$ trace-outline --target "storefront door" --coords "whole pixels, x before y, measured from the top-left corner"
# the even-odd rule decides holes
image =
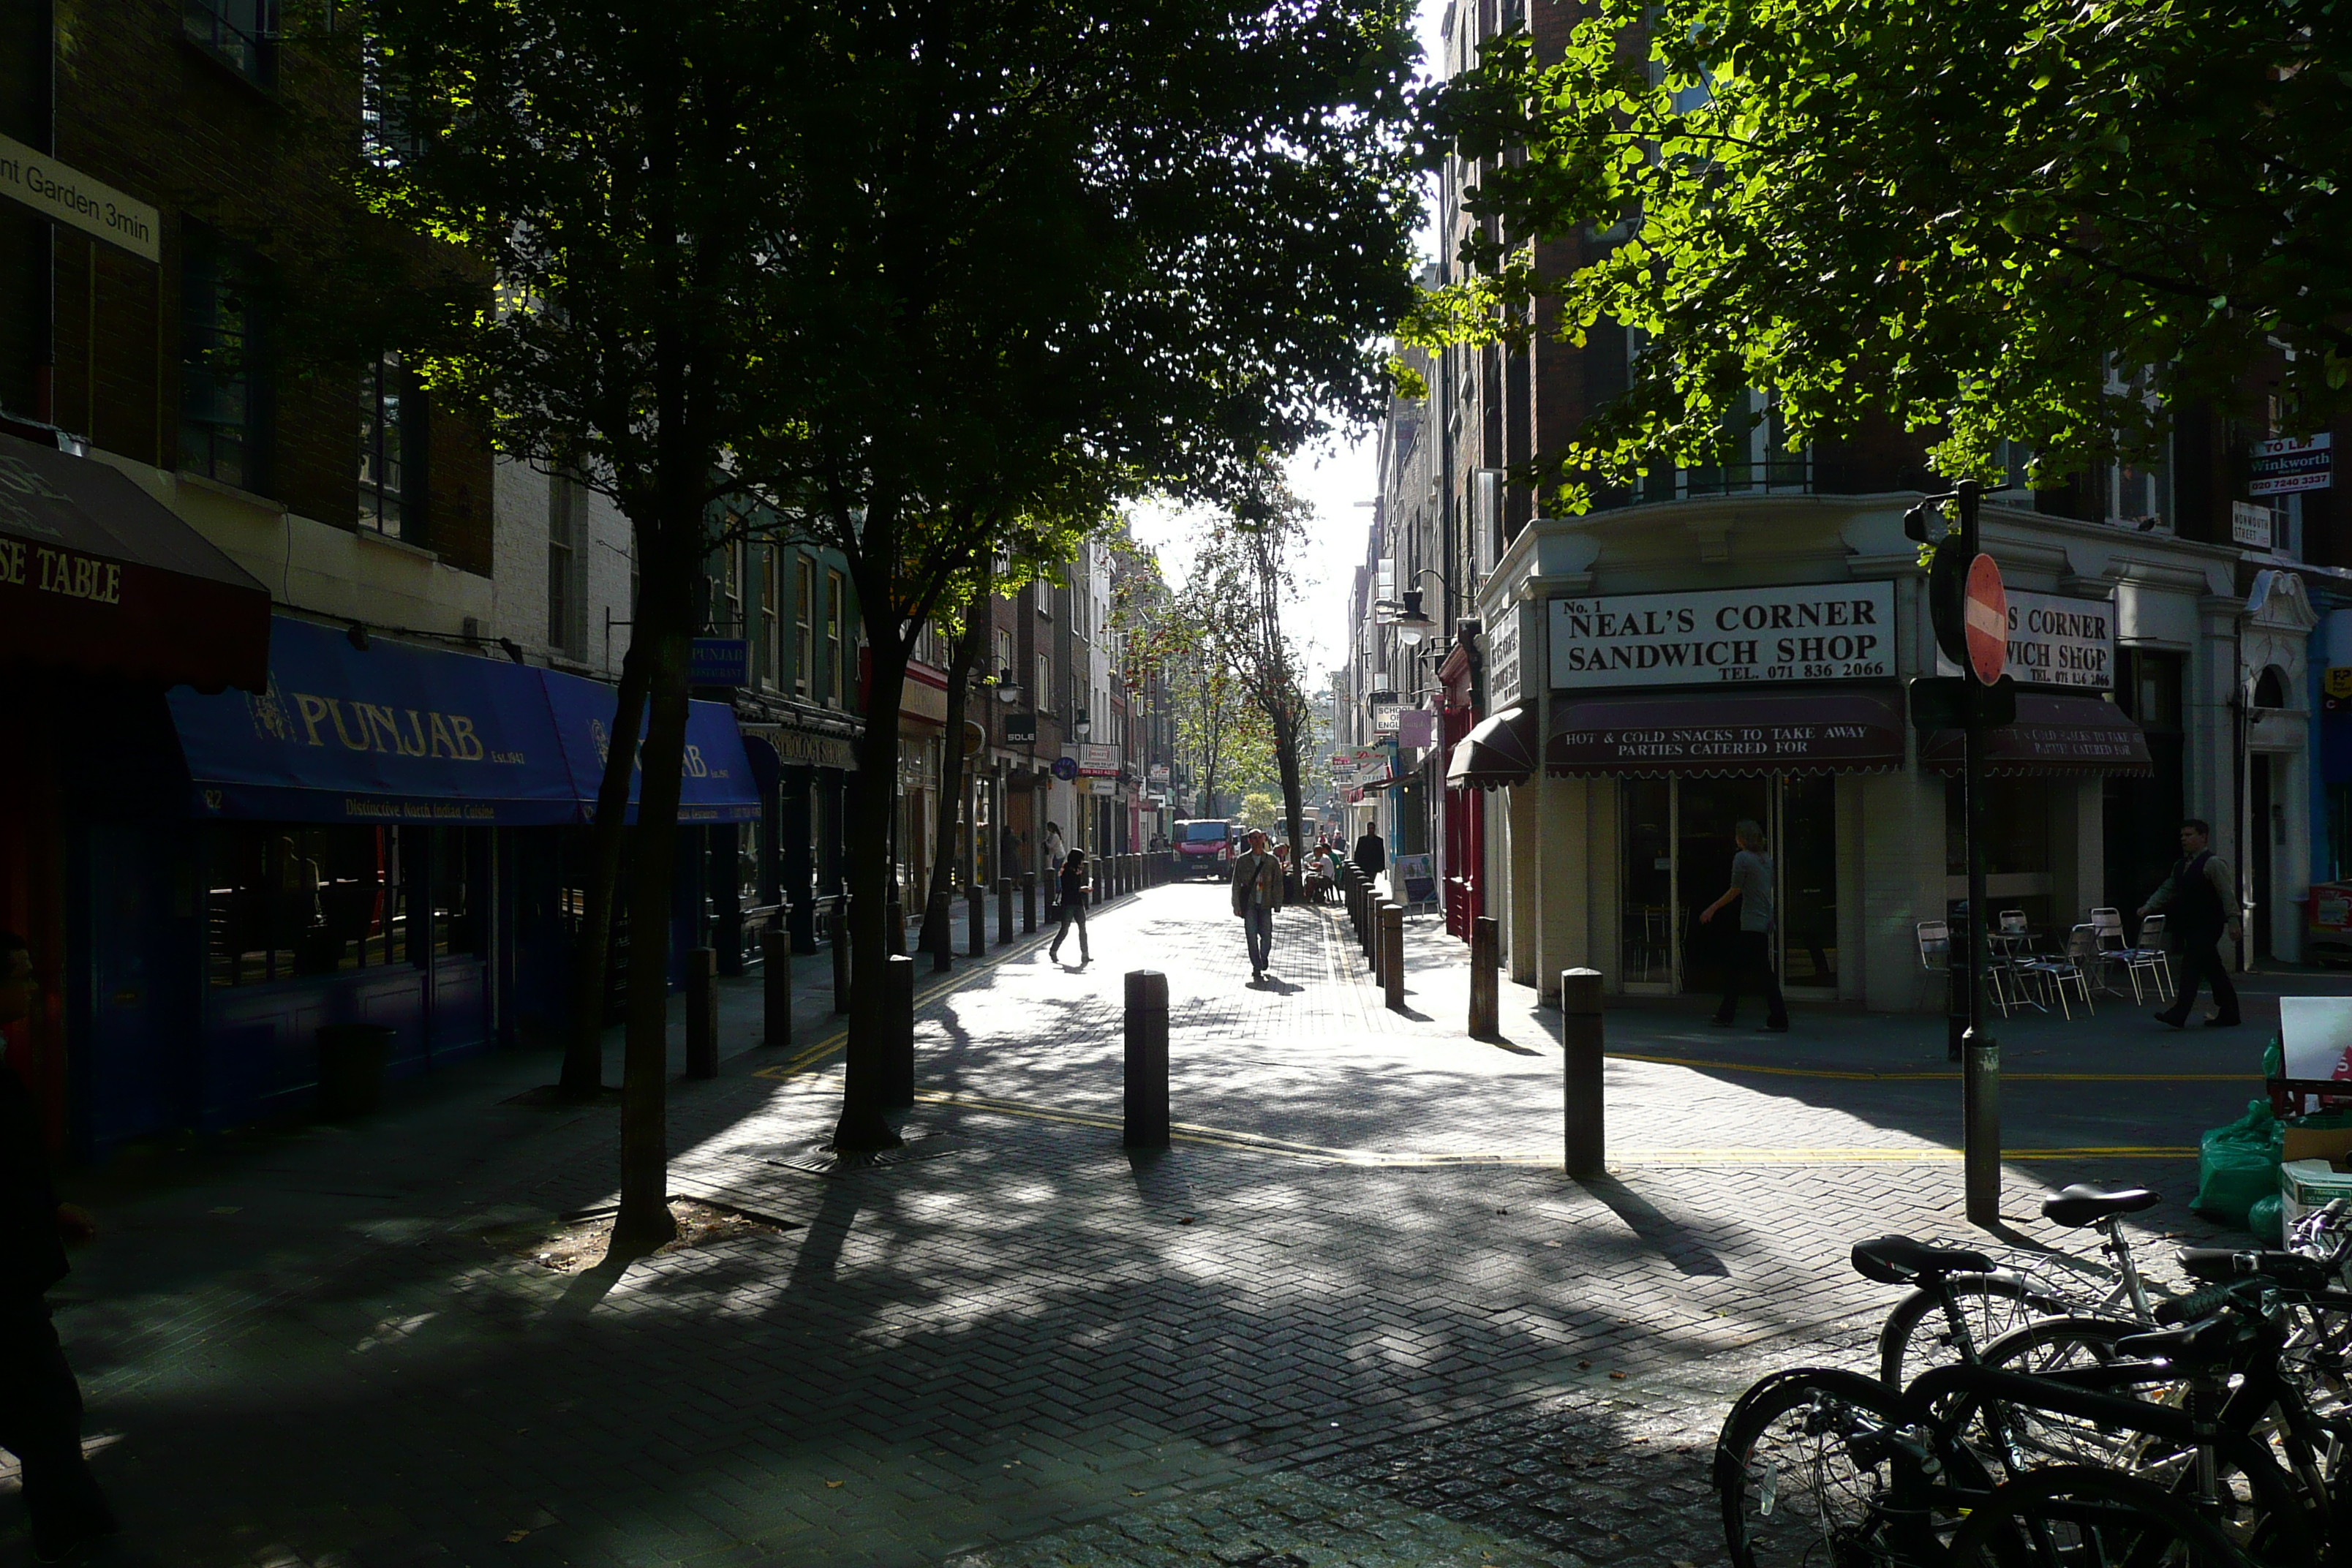
[[[1621,780],[1619,786],[1621,819],[1621,977],[1629,991],[1719,994],[1738,923],[1736,905],[1704,923],[1697,917],[1729,888],[1737,823],[1752,820],[1764,829],[1775,869],[1777,961],[1785,987],[1835,992],[1837,960],[1835,785],[1831,777],[1751,777]]]

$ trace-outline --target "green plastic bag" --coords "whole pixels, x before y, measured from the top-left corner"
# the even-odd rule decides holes
[[[2256,1201],[2250,1209],[2247,1227],[2258,1243],[2268,1247],[2277,1247],[2283,1245],[2282,1196],[2274,1192]]]
[[[2200,1140],[2200,1184],[2193,1209],[2202,1215],[2238,1228],[2245,1228],[2252,1205],[2265,1196],[2276,1197],[2283,1155],[2284,1128],[2265,1100],[2250,1100],[2246,1114],[2235,1122],[2207,1131]]]

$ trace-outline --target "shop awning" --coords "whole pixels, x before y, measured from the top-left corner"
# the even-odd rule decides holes
[[[593,681],[497,659],[376,638],[362,650],[340,630],[278,616],[272,625],[266,686],[260,693],[205,695],[179,688],[167,694],[199,817],[332,822],[529,826],[589,821],[602,765],[600,745],[615,712],[614,689]],[[756,820],[759,798],[731,712],[724,704],[696,703],[690,707],[681,821]]]
[[[105,464],[0,433],[0,666],[21,663],[220,691],[232,687],[258,691],[266,683],[271,606],[268,590],[123,473]]]
[[[1445,782],[1448,788],[1492,788],[1526,783],[1537,770],[1536,713],[1529,708],[1513,707],[1481,721],[1451,752]]]
[[[1547,772],[1566,775],[1703,776],[1769,773],[1801,774],[1898,769],[1906,759],[1901,695],[1886,688],[1738,691],[1649,697],[1553,698],[1551,734],[1543,757]]]
[[[2018,690],[2016,722],[1987,732],[1987,774],[1994,777],[2079,776],[2114,774],[2146,776],[2154,771],[2145,735],[2137,722],[2113,704],[2093,694],[2049,692],[2027,689]],[[1922,765],[1956,775],[1962,767],[1964,740],[1959,731],[1940,730],[1931,732],[1922,746]]]
[[[724,703],[692,701],[688,708],[678,821],[693,824],[756,821],[760,816],[761,796],[732,710]],[[617,706],[617,690],[605,683],[554,671],[536,671],[545,681],[547,695],[581,807],[578,821],[591,821]],[[642,780],[633,778],[630,796],[632,822]]]

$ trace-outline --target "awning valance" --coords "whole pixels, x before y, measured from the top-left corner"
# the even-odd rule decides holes
[[[1555,696],[1544,762],[1547,772],[1565,775],[1706,776],[1765,773],[1813,773],[1896,769],[1906,761],[1901,696],[1892,689],[1867,687],[1596,698]]]
[[[2149,775],[2153,769],[2145,734],[2136,721],[2111,703],[2095,695],[2019,689],[2016,722],[1987,731],[1986,773],[1993,777]],[[1958,730],[1937,730],[1927,735],[1921,751],[1922,765],[1956,775],[1962,767],[1964,741]]]
[[[597,681],[498,660],[375,637],[362,649],[337,629],[278,616],[271,626],[266,687],[259,694],[204,695],[176,688],[168,698],[199,817],[304,821],[523,826],[590,821],[617,699],[614,689]],[[756,820],[760,799],[731,711],[722,703],[693,703],[689,709],[681,821]]]
[[[1481,721],[1451,752],[1446,777],[1447,788],[1490,788],[1526,783],[1536,772],[1538,745],[1535,710],[1515,706]]]
[[[0,666],[20,662],[215,691],[233,687],[259,691],[266,683],[271,603],[266,588],[123,473],[103,463],[0,433]]]

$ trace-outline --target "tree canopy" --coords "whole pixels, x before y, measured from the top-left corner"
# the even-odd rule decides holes
[[[1999,441],[2025,442],[2052,475],[2150,447],[2182,399],[2238,400],[2255,373],[2276,381],[2292,425],[2312,427],[2352,403],[2352,272],[2341,264],[2352,237],[2352,53],[2341,8],[2287,0],[1601,0],[1554,60],[1539,59],[1525,35],[1507,36],[1434,96],[1433,128],[1443,149],[1481,162],[1465,204],[1484,226],[1464,250],[1467,272],[1419,310],[1405,340],[1434,346],[1521,332],[1548,295],[1569,338],[1629,327],[1637,344],[1629,387],[1549,464],[1554,480],[1625,482],[1661,456],[1702,463],[1757,416],[1748,391],[1767,390],[1794,442],[1837,430],[1869,414],[1937,435],[1937,466],[1948,476],[1990,478]]]

